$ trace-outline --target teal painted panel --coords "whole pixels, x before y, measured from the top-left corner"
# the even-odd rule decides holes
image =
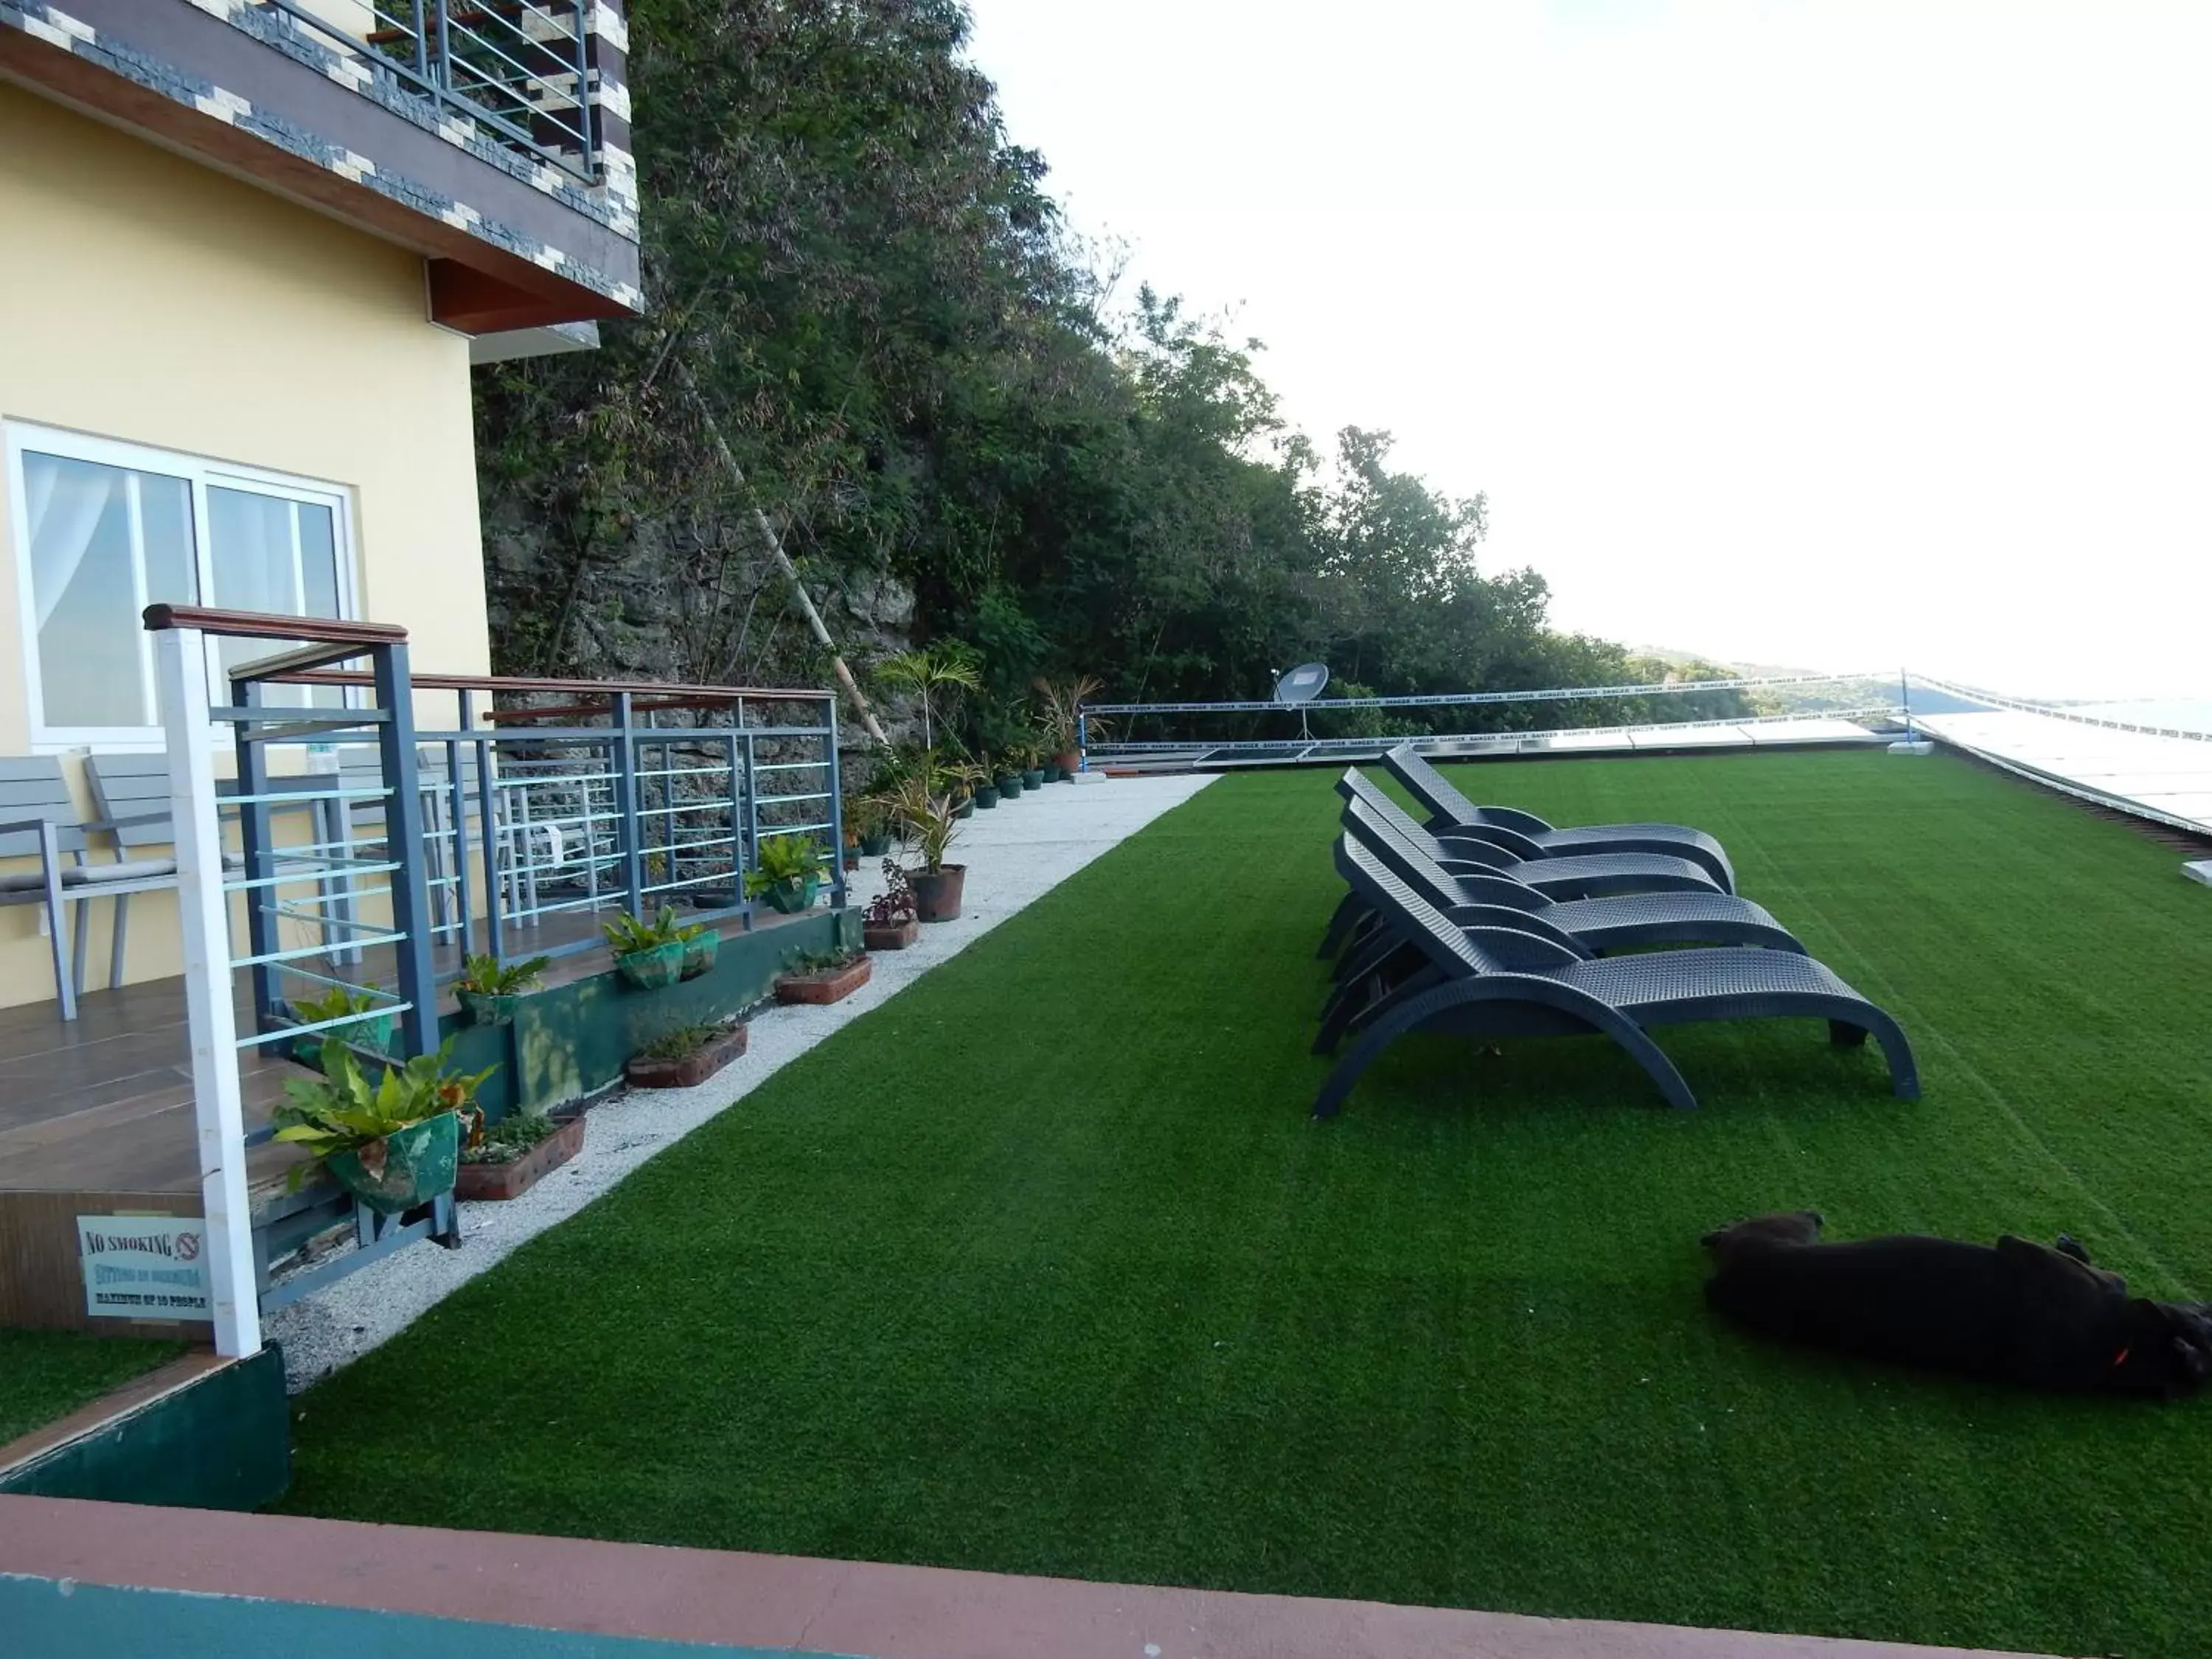
[[[248,1360],[216,1370],[110,1425],[76,1440],[0,1479],[0,1491],[28,1495],[234,1510],[257,1510],[283,1494],[289,1480],[289,1415],[281,1354],[273,1345]],[[14,1656],[0,1644],[0,1656]]]
[[[343,1655],[344,1659],[794,1659],[799,1650],[682,1644],[282,1601],[80,1584],[0,1573],[0,1649],[11,1659],[264,1659],[271,1655]]]
[[[764,1000],[790,952],[819,952],[836,945],[859,946],[861,913],[850,908],[841,913],[823,908],[797,921],[750,933],[729,925],[714,968],[697,979],[658,990],[641,991],[624,985],[612,969],[525,997],[512,1025],[483,1028],[448,1015],[441,1020],[441,1034],[454,1040],[452,1064],[468,1073],[498,1066],[479,1094],[489,1119],[496,1121],[517,1109],[546,1109],[595,1094],[619,1080],[625,1061],[653,1039],[687,1025],[717,1023]]]

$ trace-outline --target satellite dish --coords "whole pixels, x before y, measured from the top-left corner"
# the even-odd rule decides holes
[[[1329,671],[1326,665],[1318,662],[1302,665],[1279,677],[1275,687],[1276,702],[1285,706],[1302,705],[1314,699],[1325,689],[1329,678]]]

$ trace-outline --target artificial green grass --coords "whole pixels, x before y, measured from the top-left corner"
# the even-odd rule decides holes
[[[1891,1098],[1877,1051],[1831,1049],[1819,1024],[1774,1022],[1662,1032],[1704,1109],[1674,1113],[1623,1054],[1595,1038],[1509,1043],[1498,1057],[1443,1036],[1400,1045],[1327,1125],[1306,1116],[1327,1064],[1307,1053],[1325,976],[1311,952],[1340,890],[1328,862],[1338,801],[1316,772],[1226,779],[1122,846],[301,1401],[293,1508],[319,1514],[1399,1601],[2136,1656],[2199,1650],[2212,1620],[2212,1401],[2168,1407],[2033,1397],[1768,1347],[1717,1324],[1702,1307],[1700,1232],[1748,1212],[1812,1206],[1840,1237],[1923,1229],[1971,1238],[2070,1230],[2153,1295],[2212,1291],[2212,1214],[2201,1189],[2212,1133],[2212,897],[2179,878],[2176,855],[2056,799],[1960,763],[1852,753],[1523,764],[1461,773],[1474,791],[1570,823],[1644,817],[1699,823],[1729,847],[1742,885],[1911,1035],[1927,1093],[1917,1104]]]
[[[0,1328],[0,1446],[46,1425],[184,1352],[185,1343],[109,1338],[72,1332]]]

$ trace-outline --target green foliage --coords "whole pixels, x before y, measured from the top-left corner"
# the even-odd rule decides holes
[[[515,1161],[556,1133],[561,1126],[544,1111],[516,1111],[488,1128],[461,1152],[461,1162],[467,1164],[502,1164]]]
[[[652,950],[673,943],[686,941],[702,930],[702,926],[679,926],[673,906],[663,906],[649,923],[624,913],[601,923],[601,931],[614,955],[620,957]]]
[[[808,835],[785,835],[765,837],[758,844],[756,867],[744,874],[744,890],[749,898],[790,884],[822,876],[824,858],[818,844]]]
[[[763,512],[827,606],[890,576],[915,591],[917,648],[879,666],[875,682],[912,708],[927,747],[994,753],[1014,738],[1015,706],[1037,676],[1097,675],[1124,701],[1254,696],[1272,669],[1322,657],[1345,678],[1391,694],[1614,683],[1631,678],[1621,647],[1548,629],[1546,584],[1531,571],[1481,568],[1486,502],[1449,496],[1391,465],[1388,434],[1350,427],[1325,447],[1288,428],[1258,367],[1261,348],[1149,289],[1116,303],[1117,256],[1072,238],[1045,186],[1042,159],[1008,141],[991,85],[967,58],[969,17],[953,0],[637,0],[629,65],[642,196],[647,314],[602,325],[602,349],[493,366],[475,379],[487,532],[509,554],[489,562],[496,665],[508,672],[602,672],[639,640],[666,641],[678,678],[716,682],[823,677],[752,516]],[[1522,728],[1651,710],[1574,702],[1418,714],[1410,726]],[[1218,736],[1287,734],[1282,716],[1257,714]],[[710,411],[745,480],[732,476],[705,423]]]
[[[384,1000],[368,991],[334,985],[318,996],[289,1000],[294,1016],[303,1024],[313,1024],[340,1018],[350,1014],[374,1014],[386,1005]]]
[[[466,957],[464,973],[456,982],[456,989],[482,995],[501,996],[519,995],[537,988],[551,959],[543,956],[502,966],[490,954],[476,954]]]
[[[639,1054],[645,1058],[661,1060],[681,1060],[705,1047],[729,1028],[725,1025],[696,1024],[678,1028],[651,1039],[640,1048]]]
[[[829,949],[812,951],[791,951],[785,953],[783,959],[783,972],[788,975],[801,975],[830,972],[844,968],[859,960],[865,952],[850,949]]]
[[[345,1043],[331,1039],[322,1047],[320,1077],[288,1082],[286,1103],[270,1115],[275,1141],[296,1146],[311,1155],[312,1163],[295,1166],[289,1181],[295,1191],[312,1169],[336,1153],[354,1151],[445,1112],[471,1114],[477,1090],[496,1066],[471,1075],[446,1069],[452,1046],[450,1040],[434,1054],[415,1056],[403,1064],[386,1067],[374,1082],[368,1079]]]

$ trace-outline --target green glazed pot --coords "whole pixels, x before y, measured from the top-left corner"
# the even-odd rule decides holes
[[[332,1154],[325,1161],[333,1178],[361,1203],[379,1214],[394,1215],[451,1192],[455,1182],[459,1142],[459,1120],[454,1113],[444,1112],[354,1151]]]
[[[1039,790],[1047,781],[1044,770],[1041,768],[1025,769],[1020,775],[1025,790]]]
[[[696,978],[709,971],[716,962],[721,940],[719,932],[708,931],[684,942],[680,977],[686,981]]]
[[[676,984],[681,976],[687,949],[684,940],[673,940],[663,945],[617,957],[616,967],[623,981],[636,988],[652,990]]]
[[[1012,773],[1000,776],[997,780],[997,786],[1002,799],[1010,800],[1018,798],[1021,794],[1023,787],[1022,777],[1018,775]]]
[[[997,807],[1000,799],[999,791],[994,786],[985,785],[977,787],[971,798],[970,804],[973,807],[988,810]]]
[[[860,852],[866,857],[872,859],[884,857],[888,854],[890,848],[890,836],[886,832],[863,836],[860,842]]]
[[[965,819],[972,817],[978,804],[971,795],[963,799],[955,811],[954,817],[958,819]],[[995,796],[993,804],[995,805]]]
[[[459,1006],[474,1024],[480,1026],[501,1026],[512,1024],[522,999],[520,994],[489,994],[458,988],[455,994]]]
[[[389,1054],[394,1029],[394,1017],[388,1013],[366,1017],[346,1024],[333,1026],[293,1039],[294,1057],[311,1065],[319,1064],[325,1042],[333,1039],[380,1054]]]
[[[785,915],[799,914],[813,907],[819,890],[818,879],[810,877],[802,879],[785,881],[763,891],[758,896],[773,908]]]

